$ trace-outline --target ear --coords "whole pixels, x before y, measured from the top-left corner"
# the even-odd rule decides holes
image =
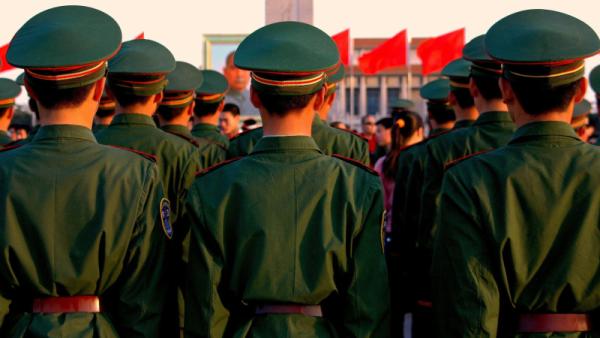
[[[104,90],[106,78],[102,78],[95,83],[94,87],[93,100],[97,102],[98,102],[101,100],[102,94]]]
[[[326,86],[322,86],[321,88],[314,96],[313,111],[320,111],[320,110],[325,102],[325,98],[326,92],[327,91]]]
[[[472,97],[475,98],[479,97],[480,96],[480,92],[476,85],[474,80],[472,79],[474,78],[470,78],[469,83],[469,91]]]
[[[250,99],[253,106],[259,110],[264,107],[263,106],[257,93],[253,87],[251,85],[250,92]]]
[[[333,103],[336,97],[336,92],[333,92],[327,99],[326,103],[330,106],[334,104]]]
[[[38,98],[35,92],[32,90],[27,78],[25,76],[24,83],[26,90],[27,91],[29,96],[36,101],[38,100]]]
[[[450,91],[448,98],[448,99],[450,106],[456,106],[457,104],[457,100],[455,95],[453,91]]]
[[[195,106],[195,99],[188,107],[186,111],[186,115],[189,117],[190,117],[194,114],[193,113]]]
[[[7,109],[7,115],[6,115],[8,119],[8,120],[12,120],[12,119],[14,116],[14,111],[15,107],[14,105],[12,106],[11,107]]]
[[[497,81],[499,81],[500,91],[501,89],[503,100],[503,102],[508,105],[514,104],[516,98],[513,90],[512,87],[508,81],[502,77]]]
[[[153,103],[160,104],[160,102],[162,102],[164,95],[162,91],[159,93],[155,94],[153,99]]]
[[[584,98],[587,90],[588,85],[587,78],[584,77],[580,79],[579,84],[577,87],[576,92],[574,96],[574,102],[577,103],[581,102]]]

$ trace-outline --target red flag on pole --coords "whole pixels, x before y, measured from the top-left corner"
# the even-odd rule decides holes
[[[350,33],[349,28],[345,30],[332,36],[332,38],[337,46],[340,55],[340,59],[342,64],[347,66],[349,63],[349,55],[350,37]]]
[[[143,32],[134,38],[137,40],[138,39],[142,39],[146,38],[144,36],[144,32]]]
[[[406,30],[404,30],[389,39],[369,52],[362,55],[358,60],[361,71],[365,74],[374,74],[386,68],[398,66],[406,65],[407,55],[406,56],[407,37]]]
[[[421,43],[417,50],[417,55],[422,59],[422,74],[427,75],[442,70],[449,62],[462,56],[462,52],[465,42],[465,29],[463,28],[437,37],[433,37]]]
[[[9,64],[8,63],[6,60],[6,56],[9,45],[10,44],[3,45],[5,46],[0,47],[0,61],[1,63],[0,68],[0,72],[2,72],[10,70],[14,68],[14,67]]]

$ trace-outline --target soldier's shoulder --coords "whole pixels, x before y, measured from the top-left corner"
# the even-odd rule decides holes
[[[14,142],[12,142],[8,144],[0,147],[0,156],[10,156],[13,150],[17,149],[23,146],[23,144],[21,144]]]
[[[106,146],[114,149],[118,149],[121,151],[125,151],[136,155],[152,162],[155,163],[157,162],[157,158],[155,155],[138,150],[126,147],[114,145],[108,145]]]
[[[237,142],[238,142],[247,138],[262,137],[263,129],[263,127],[258,127],[258,128],[247,130],[240,133],[234,137],[230,139],[230,143]]]
[[[470,159],[492,152],[495,149],[486,149],[488,150],[483,150],[473,153],[465,155],[450,161],[444,164],[444,170],[446,171]]]
[[[200,143],[193,137],[176,132],[171,131],[167,131],[167,133],[171,134],[180,138],[186,141],[195,147],[199,147],[200,145]]]
[[[340,160],[350,164],[372,175],[379,176],[379,174],[374,170],[368,166],[361,162],[351,158],[337,154],[331,154],[332,157]]]
[[[243,158],[241,157],[236,157],[221,162],[207,168],[201,170],[196,173],[196,177],[201,177],[213,172],[215,172],[239,160]]]

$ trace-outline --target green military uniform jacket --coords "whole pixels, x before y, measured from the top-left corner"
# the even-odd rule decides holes
[[[7,132],[5,131],[0,130],[0,147],[12,142],[13,141],[9,136]]]
[[[140,114],[129,113],[116,115],[109,127],[95,135],[100,143],[131,148],[140,151],[156,156],[162,184],[171,204],[172,216],[172,222],[176,221],[181,212],[187,190],[193,181],[196,172],[200,170],[198,149],[187,141],[177,136],[164,132],[157,127],[151,117]]]
[[[471,120],[465,119],[466,120],[462,120],[456,121],[456,122],[453,128],[454,129],[459,129],[468,127],[474,124],[475,122],[475,120]]]
[[[109,127],[107,126],[109,125],[101,124],[94,124],[92,128],[92,132],[95,134]]]
[[[220,144],[208,138],[196,138],[185,126],[179,125],[166,125],[160,128],[165,131],[179,136],[187,140],[199,148],[200,158],[200,164],[201,168],[207,168],[222,162],[226,159],[226,148]]]
[[[368,165],[370,164],[368,142],[361,137],[350,132],[331,127],[321,120],[317,113],[314,115],[312,126],[312,137],[323,152],[327,155],[336,154],[353,159]],[[263,132],[263,128],[257,128],[240,135],[233,139],[228,150],[228,158],[232,158],[244,156],[251,153],[256,143],[262,138]]]
[[[221,134],[217,126],[210,124],[203,123],[199,123],[193,127],[191,132],[194,137],[198,139],[207,139],[216,143],[220,145],[226,149],[228,148],[230,144],[229,140],[226,135]]]
[[[569,124],[558,122],[533,122],[520,127],[508,145],[491,152],[472,157],[452,167],[445,175],[440,197],[439,226],[434,245],[433,269],[434,307],[441,337],[596,337],[600,334],[596,326],[594,333],[528,334],[517,335],[510,331],[511,317],[520,313],[595,313],[597,321],[600,305],[600,170],[600,148],[581,142]]]
[[[135,153],[98,144],[90,130],[79,126],[55,125],[41,128],[30,144],[0,152],[0,274],[0,337],[155,337],[163,308],[165,289],[162,277],[165,238],[159,220],[159,201],[163,197],[158,170],[155,163]],[[75,295],[99,295],[101,304],[101,313],[56,313],[48,314],[32,313],[32,300],[36,298]]]
[[[339,159],[323,155],[312,138],[304,136],[262,138],[249,156],[221,166],[198,177],[190,190],[187,202],[191,232],[187,281],[185,334],[190,337],[389,337],[389,299],[386,270],[381,237],[383,209],[382,187],[378,177],[366,169]],[[291,303],[323,306],[324,318],[296,314],[271,314],[255,315],[254,308],[257,304]]]

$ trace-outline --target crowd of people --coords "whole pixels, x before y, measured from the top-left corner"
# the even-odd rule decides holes
[[[583,100],[589,83],[600,99],[600,66],[585,79],[585,59],[600,53],[600,38],[586,23],[566,14],[549,10],[526,10],[508,15],[465,45],[462,57],[449,63],[437,78],[419,89],[427,107],[425,119],[408,99],[396,99],[386,117],[363,116],[361,134],[327,122],[339,82],[346,76],[336,45],[326,33],[311,25],[298,22],[280,22],[264,26],[246,37],[235,52],[228,55],[223,73],[199,68],[179,60],[159,42],[142,38],[123,42],[119,24],[105,12],[83,6],[60,6],[36,14],[16,32],[7,50],[7,63],[25,70],[18,80],[0,79],[0,337],[17,337],[596,337],[600,324],[600,149],[596,143],[591,103]],[[7,133],[22,86],[39,123],[26,137],[15,141]],[[239,119],[260,113],[262,127],[255,118]]]

